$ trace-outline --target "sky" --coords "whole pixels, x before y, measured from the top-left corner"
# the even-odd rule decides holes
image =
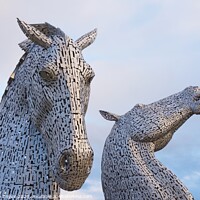
[[[98,35],[96,41],[83,52],[85,60],[92,66],[96,75],[91,84],[92,89],[86,121],[88,136],[95,153],[95,158],[91,174],[81,189],[73,192],[61,191],[61,200],[77,200],[81,199],[92,200],[104,200],[100,179],[101,169],[101,157],[105,140],[114,123],[106,121],[98,114],[100,109],[121,115],[127,112],[137,103],[148,104],[180,91],[189,86],[200,85],[200,1],[196,0],[161,0],[83,0],[55,0],[36,0],[32,1],[22,0],[15,1],[7,0],[0,0],[0,70],[0,95],[3,94],[9,76],[23,53],[17,44],[26,39],[16,22],[16,17],[29,23],[40,23],[47,22],[62,29],[66,34],[75,40],[84,34],[96,28],[98,29]],[[175,134],[170,143],[162,150],[156,153],[156,157],[166,166],[176,174],[189,189],[196,199],[200,199],[200,192],[199,188],[200,182],[200,131],[199,116],[192,116]]]

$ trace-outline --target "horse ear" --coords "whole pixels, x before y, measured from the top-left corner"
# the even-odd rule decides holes
[[[102,116],[107,120],[112,121],[118,121],[120,117],[121,116],[119,116],[115,114],[100,110],[101,111],[99,111]]]
[[[79,47],[81,51],[82,50],[85,49],[87,47],[91,44],[93,43],[96,38],[97,34],[97,29],[94,29],[94,30],[82,36],[78,39],[75,41]]]
[[[26,24],[26,23],[22,21],[21,22],[18,18],[17,21],[21,29],[26,36],[33,42],[45,48],[47,48],[52,44],[52,40],[43,33],[36,28],[32,25]]]

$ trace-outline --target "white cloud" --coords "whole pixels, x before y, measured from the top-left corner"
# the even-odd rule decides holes
[[[85,184],[86,186],[86,188],[81,189],[77,191],[69,192],[63,191],[62,189],[61,194],[61,199],[66,200],[98,200],[102,200],[103,198],[103,193],[101,188],[101,184],[100,181],[91,180],[87,180]]]

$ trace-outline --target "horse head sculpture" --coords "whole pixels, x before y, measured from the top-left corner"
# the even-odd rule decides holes
[[[8,85],[1,102],[1,117],[7,112],[12,112],[13,118],[20,115],[20,121],[23,117],[27,118],[25,122],[29,124],[27,129],[31,129],[32,135],[41,134],[45,144],[48,150],[47,155],[48,164],[56,181],[61,188],[69,191],[79,189],[89,175],[92,166],[93,158],[93,151],[89,143],[87,136],[85,122],[85,116],[88,104],[90,91],[90,84],[95,74],[90,65],[86,63],[82,55],[82,50],[91,44],[96,39],[96,29],[84,35],[75,41],[67,36],[59,29],[47,23],[41,24],[28,24],[18,19],[18,24],[28,39],[19,44],[25,52],[9,80]],[[43,152],[39,152],[37,157],[42,156]],[[19,120],[15,126],[21,126]],[[7,130],[2,129],[1,134]]]
[[[105,198],[106,200],[127,199],[183,199],[192,200],[193,198],[189,191],[175,175],[158,161],[154,156],[154,152],[163,149],[168,143],[171,140],[174,133],[182,124],[194,114],[200,114],[200,87],[188,87],[183,91],[148,105],[138,104],[132,109],[124,115],[120,116],[104,111],[100,111],[100,112],[104,118],[111,121],[116,121],[105,143],[102,159],[102,182]]]

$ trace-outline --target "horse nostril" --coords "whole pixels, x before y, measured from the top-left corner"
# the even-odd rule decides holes
[[[70,167],[70,165],[67,159],[65,161],[65,170],[68,171]]]
[[[67,153],[64,153],[61,157],[59,162],[60,166],[60,168],[64,171],[68,171],[70,168],[70,164],[69,157]]]

